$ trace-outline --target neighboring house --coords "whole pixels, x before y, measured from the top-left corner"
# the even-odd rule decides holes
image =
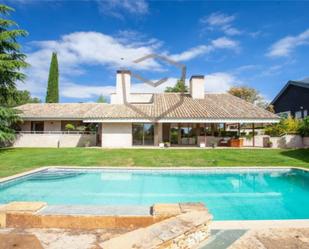
[[[291,116],[297,118],[303,118],[309,115],[309,81],[288,81],[287,83],[271,103],[274,107],[275,112],[280,116],[286,117],[290,115]]]
[[[190,93],[181,94],[177,93],[139,94],[130,93],[131,75],[129,71],[117,71],[116,88],[116,93],[111,95],[111,104],[103,103],[70,103],[48,104],[28,104],[18,107],[24,120],[20,133],[15,146],[82,146],[86,143],[106,147],[157,146],[163,142],[173,145],[197,146],[204,141],[209,146],[212,139],[219,137],[228,123],[250,123],[251,125],[263,123],[274,123],[279,121],[278,116],[234,96],[227,94],[205,93],[205,84],[203,76],[192,76],[190,80]],[[66,123],[72,123],[76,126],[81,125],[96,127],[95,135],[90,132],[65,132]],[[122,73],[126,84],[122,84]]]

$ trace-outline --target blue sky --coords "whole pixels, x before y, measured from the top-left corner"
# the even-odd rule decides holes
[[[31,67],[26,71],[28,78],[24,84],[19,84],[19,89],[26,89],[43,100],[45,96],[49,64],[52,51],[57,51],[60,69],[60,93],[62,102],[82,102],[95,101],[100,94],[107,95],[115,90],[115,71],[120,68],[129,68],[151,79],[157,79],[167,76],[171,79],[158,89],[153,89],[135,80],[132,91],[161,91],[168,85],[173,85],[180,73],[177,69],[155,60],[150,60],[140,64],[132,63],[134,59],[152,53],[165,55],[186,65],[188,78],[193,74],[206,74],[205,91],[222,92],[235,85],[247,85],[258,89],[267,100],[271,100],[289,79],[299,80],[309,77],[309,2],[285,1],[264,1],[260,2],[248,1],[233,2],[213,1],[149,1],[139,0],[83,1],[5,0],[5,3],[15,8],[15,12],[10,16],[29,32],[29,37],[20,40]]]

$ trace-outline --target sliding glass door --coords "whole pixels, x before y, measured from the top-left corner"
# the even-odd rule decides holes
[[[141,145],[139,146],[146,145],[154,145],[154,125],[150,123],[133,123],[132,128],[133,141],[133,145]]]
[[[193,145],[197,144],[196,128],[196,124],[171,124],[170,131],[170,141],[172,145]]]

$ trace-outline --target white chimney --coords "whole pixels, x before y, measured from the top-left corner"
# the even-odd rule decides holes
[[[125,102],[129,102],[130,93],[131,89],[130,90],[131,82],[131,72],[127,70],[118,70],[116,76],[116,93],[115,93],[111,95],[111,104],[124,104]]]
[[[205,80],[203,75],[194,75],[196,76],[191,76],[190,81],[190,94],[193,99],[204,99],[205,93],[205,84],[204,86]]]

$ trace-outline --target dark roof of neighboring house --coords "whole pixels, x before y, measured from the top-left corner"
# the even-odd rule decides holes
[[[178,93],[162,93],[153,95],[153,102],[145,104],[130,104],[130,106],[123,104],[82,103],[70,104],[71,103],[55,104],[27,104],[16,108],[22,111],[22,116],[27,119],[36,118],[41,119],[48,118],[63,119],[76,118],[85,119],[89,120],[94,119],[103,119],[107,120],[112,119],[197,119],[278,119],[278,116],[230,94],[222,94],[206,93],[204,99],[194,99],[188,94],[181,95]]]
[[[274,104],[278,99],[290,85],[292,85],[305,88],[309,88],[309,79],[306,79],[302,81],[297,81],[291,80],[286,83],[286,84],[277,95],[272,101],[271,104]]]

